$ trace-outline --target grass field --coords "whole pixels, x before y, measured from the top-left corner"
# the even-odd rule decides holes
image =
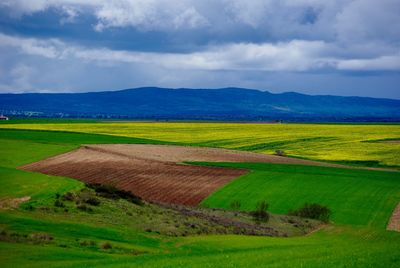
[[[173,237],[151,232],[145,232],[128,225],[130,221],[126,214],[110,214],[119,212],[124,203],[108,203],[94,214],[76,211],[67,213],[51,208],[55,194],[83,188],[82,183],[69,179],[21,171],[15,167],[76,148],[79,144],[96,143],[162,143],[166,141],[205,145],[226,147],[239,148],[254,138],[257,145],[261,135],[268,139],[270,125],[228,124],[229,131],[224,132],[221,124],[215,125],[216,133],[230,135],[232,141],[224,143],[223,136],[216,134],[211,140],[212,124],[186,126],[197,134],[189,135],[183,124],[173,124],[169,127],[162,123],[152,125],[145,123],[111,123],[59,125],[59,130],[113,134],[121,137],[80,133],[14,130],[0,130],[0,179],[1,183],[0,198],[31,196],[32,200],[27,203],[37,207],[50,207],[50,210],[37,209],[31,210],[24,209],[0,211],[0,229],[15,234],[29,234],[39,232],[49,232],[54,238],[54,242],[40,244],[0,240],[0,261],[3,267],[228,267],[397,267],[400,260],[400,233],[385,231],[384,227],[395,203],[399,201],[400,176],[396,173],[280,165],[256,164],[234,164],[251,168],[253,172],[233,182],[211,196],[204,202],[217,207],[227,207],[232,199],[240,199],[245,210],[251,208],[253,200],[266,199],[270,204],[272,212],[283,212],[301,205],[304,201],[325,203],[332,207],[334,223],[317,232],[305,237],[279,238],[224,235]],[[399,138],[399,126],[334,126],[319,136],[324,136],[336,129],[336,135],[365,151],[352,160],[378,161],[388,165],[398,165],[399,146],[391,143],[389,147],[382,143],[370,148],[357,140]],[[322,130],[322,125],[302,125],[303,136],[316,134],[316,129]],[[81,245],[85,241],[95,241],[97,246],[106,240],[114,245],[112,249],[102,249],[96,246]],[[290,152],[290,146],[299,152],[297,156],[312,158],[316,156],[302,155],[299,142],[278,148]],[[12,125],[18,127],[53,129],[59,124],[48,123],[44,125]],[[313,145],[333,150],[331,141],[314,141]],[[295,131],[295,125],[274,125],[274,127],[289,127],[298,137],[301,130]],[[346,160],[351,151],[343,146],[341,150],[348,153],[334,160]],[[358,138],[351,138],[351,133],[346,134],[346,127],[359,134]],[[274,129],[277,140],[280,130]],[[304,146],[303,150],[307,153],[308,147]],[[267,152],[275,148],[260,150]],[[249,129],[254,129],[254,136]]]
[[[385,229],[390,216],[400,199],[400,175],[396,172],[388,172],[364,170],[343,169],[323,167],[292,165],[278,165],[258,163],[228,163],[224,164],[212,164],[217,166],[247,168],[253,171],[226,185],[203,201],[203,205],[213,207],[229,209],[230,203],[234,200],[240,201],[243,209],[251,211],[259,200],[266,200],[270,205],[270,211],[276,213],[283,214],[300,207],[305,203],[316,203],[326,205],[333,210],[332,220],[337,223],[344,224],[372,226]]]
[[[380,140],[400,139],[400,125],[366,125],[302,124],[260,124],[226,123],[147,123],[140,122],[130,123],[113,122],[80,123],[76,120],[76,123],[16,124],[0,124],[0,128],[12,128],[25,129],[70,131],[111,135],[149,139],[188,144],[199,146],[219,147],[266,153],[272,153],[278,150],[284,150],[289,156],[359,165],[374,166],[400,166],[400,143],[384,143]]]

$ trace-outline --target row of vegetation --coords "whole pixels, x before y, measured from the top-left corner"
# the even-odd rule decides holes
[[[314,203],[306,203],[301,207],[297,209],[289,211],[289,215],[318,220],[326,223],[330,221],[329,220],[331,215],[331,210],[326,206]],[[258,222],[268,222],[269,218],[268,208],[269,204],[265,201],[261,201],[256,204],[255,210],[251,211],[255,221]],[[239,211],[241,207],[241,203],[238,199],[231,202],[230,207],[232,210]]]
[[[54,243],[54,236],[48,233],[44,232],[23,233],[14,231],[0,230],[0,241],[4,242],[15,243],[24,243],[33,244],[37,245],[50,244]],[[86,247],[90,247],[94,249],[96,248],[105,250],[113,248],[112,244],[108,241],[99,242],[92,240],[81,240],[77,240],[79,246]],[[60,247],[67,247],[63,244],[59,244]]]
[[[94,210],[89,206],[98,206],[101,202],[99,197],[115,200],[123,199],[128,201],[134,204],[142,206],[144,203],[141,198],[135,195],[130,192],[118,189],[112,185],[98,184],[86,184],[87,188],[82,190],[77,194],[72,192],[68,192],[61,196],[60,194],[56,193],[56,199],[54,203],[54,207],[65,208],[66,213],[68,210],[64,202],[67,201],[75,202],[77,209],[84,211],[92,212]],[[90,189],[94,190],[95,196],[93,193]]]

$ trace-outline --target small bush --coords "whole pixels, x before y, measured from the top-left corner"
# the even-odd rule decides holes
[[[89,241],[85,240],[83,240],[79,242],[79,245],[82,246],[88,246],[89,245]]]
[[[75,195],[73,193],[69,192],[65,193],[63,196],[63,200],[68,201],[73,201],[75,199]]]
[[[35,243],[48,243],[54,239],[50,234],[44,233],[34,233],[30,235],[30,239]]]
[[[324,222],[328,222],[331,215],[331,210],[326,206],[321,205],[314,203],[310,204],[306,203],[300,208],[294,211],[290,211],[288,215],[300,216],[298,217],[309,218],[319,220]]]
[[[79,242],[80,246],[92,246],[92,247],[96,245],[96,242],[92,240],[82,240]]]
[[[102,242],[100,246],[101,248],[102,249],[106,249],[104,250],[108,249],[111,249],[112,247],[111,243],[107,242],[103,242],[103,244]]]
[[[286,156],[286,153],[282,150],[276,150],[275,153],[275,155],[282,156]]]
[[[58,199],[56,199],[55,203],[54,201],[54,206],[58,207],[63,208],[65,207],[64,203]]]
[[[269,219],[269,215],[267,211],[269,206],[267,202],[265,201],[261,201],[257,203],[255,211],[252,212],[252,214],[254,218],[256,221],[260,221],[267,222]]]
[[[237,211],[240,210],[241,206],[241,202],[239,200],[235,200],[230,203],[230,208]]]
[[[79,204],[75,207],[77,207],[77,209],[87,212],[92,212],[93,210],[93,209],[84,204]]]
[[[90,197],[86,199],[85,202],[86,203],[90,205],[97,206],[101,203],[100,200],[94,197]]]
[[[23,203],[22,205],[21,203],[21,208],[28,211],[33,211],[34,209],[34,208],[31,204]]]
[[[2,230],[0,233],[0,241],[9,242],[26,242],[27,240],[30,241],[27,234],[22,234],[14,232],[7,232],[6,230]]]

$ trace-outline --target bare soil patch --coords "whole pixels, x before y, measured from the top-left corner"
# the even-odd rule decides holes
[[[32,198],[29,196],[24,196],[26,197],[16,198],[9,198],[0,200],[0,210],[2,210],[18,208],[19,204],[20,204],[24,202],[28,201]]]
[[[270,155],[222,149],[164,145],[120,144],[108,145],[86,145],[74,151],[60,155],[41,161],[23,166],[22,169],[52,175],[75,178],[87,183],[93,183],[110,184],[118,188],[129,191],[145,200],[160,203],[188,205],[193,206],[199,203],[210,194],[232,180],[246,173],[246,169],[238,169],[189,165],[179,163],[186,161],[233,162],[258,162],[288,164],[295,164],[340,167],[347,167],[341,165]]]
[[[386,140],[384,141],[381,142],[388,143],[400,143],[400,140]]]
[[[25,166],[21,169],[32,171],[40,172],[45,174],[75,178],[88,183],[94,183],[111,184],[118,188],[129,191],[145,200],[160,203],[167,203],[189,205],[196,205],[207,196],[218,188],[237,177],[247,172],[247,170],[216,167],[195,166],[191,165],[178,164],[173,161],[163,161],[148,157],[144,154],[131,153],[126,155],[114,149],[109,151],[101,146],[85,146],[77,150]],[[118,148],[124,148],[123,145]]]
[[[388,224],[387,229],[388,230],[396,231],[400,232],[400,203],[399,203],[393,212]]]

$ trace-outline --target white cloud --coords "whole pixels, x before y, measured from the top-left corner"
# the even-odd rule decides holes
[[[104,48],[96,49],[70,45],[56,39],[48,39],[42,40],[31,38],[16,37],[0,34],[0,47],[11,47],[25,54],[60,60],[67,60],[71,58],[102,64],[134,63],[149,64],[170,69],[220,70],[267,71],[292,71],[303,72],[313,70],[329,69],[350,70],[400,70],[399,52],[386,55],[381,55],[373,57],[345,58],[335,55],[339,49],[336,45],[320,41],[294,40],[287,42],[255,44],[251,43],[238,43],[210,46],[204,50],[190,53],[162,53],[116,50]]]
[[[378,1],[374,0],[355,0],[350,2],[337,15],[334,24],[337,35],[340,42],[349,43],[359,43],[372,42],[376,40],[382,40],[391,42],[396,41],[398,45],[400,41],[400,19],[400,2],[397,0],[382,0]]]
[[[0,7],[5,7],[10,9],[11,11],[11,15],[14,16],[20,16],[23,14],[30,14],[36,12],[45,10],[48,6],[48,1],[44,0],[34,0],[30,1],[22,0],[4,0],[0,3]]]
[[[260,35],[267,39],[278,41],[284,41],[292,39],[322,40],[330,42],[336,39],[342,43],[367,42],[374,40],[389,40],[398,44],[400,40],[400,11],[400,5],[398,0],[344,0],[327,1],[323,0],[219,0],[89,0],[1,0],[0,8],[7,8],[11,14],[17,15],[30,14],[52,8],[59,11],[61,23],[73,22],[80,11],[94,15],[97,20],[94,26],[95,31],[102,31],[108,28],[127,27],[133,27],[142,31],[172,31],[196,29],[212,32],[230,32],[242,27],[248,26],[259,31]]]
[[[62,60],[72,57],[88,61],[103,62],[140,63],[158,65],[166,68],[181,69],[226,70],[260,70],[277,71],[282,70],[303,71],[316,68],[326,67],[328,60],[321,57],[321,55],[327,47],[325,43],[318,41],[292,41],[287,43],[269,44],[250,44],[246,43],[232,44],[228,44],[220,46],[212,46],[203,51],[190,53],[163,53],[141,52],[104,49],[90,49],[82,47],[72,46],[68,46],[64,43],[56,39],[42,40],[16,37],[0,34],[0,46],[10,46],[16,48],[21,52],[27,54]]]
[[[74,23],[76,19],[80,14],[80,12],[78,8],[69,6],[62,6],[61,8],[61,12],[62,12],[64,16],[60,19],[60,24],[63,25],[67,23]]]
[[[207,19],[200,14],[198,12],[195,8],[191,7],[190,7],[177,16],[173,19],[173,24],[176,30],[177,29],[192,29],[199,28],[205,26],[209,26],[209,23]]]
[[[66,45],[64,43],[56,39],[47,39],[43,40],[32,38],[23,38],[15,37],[3,34],[0,33],[0,46],[8,46],[18,48],[20,52],[30,55],[35,55],[44,57],[49,58],[56,58],[60,57],[64,49],[62,48]]]
[[[149,0],[137,0],[135,1],[123,0],[121,1],[110,1],[103,3],[97,7],[95,13],[98,19],[98,22],[95,27],[96,31],[101,31],[105,28],[116,27],[124,27],[128,26],[135,27],[141,30],[162,30],[191,29],[200,28],[208,25],[207,19],[198,12],[195,7],[188,1]]]
[[[387,71],[400,70],[400,53],[396,55],[383,56],[375,58],[369,59],[355,59],[343,60],[338,62],[337,67],[340,70],[347,70],[366,71],[383,70]]]

